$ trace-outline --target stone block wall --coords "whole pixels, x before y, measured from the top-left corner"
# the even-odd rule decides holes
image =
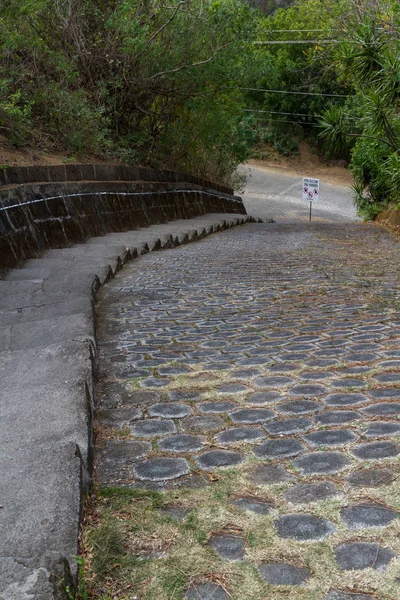
[[[173,171],[158,171],[146,168],[101,164],[70,164],[57,166],[10,167],[0,172],[0,270],[18,266],[23,260],[37,256],[46,249],[63,247],[84,241],[91,237],[117,231],[124,231],[166,222],[170,220],[189,218],[212,212],[246,214],[242,199],[234,196],[232,189],[196,177]]]

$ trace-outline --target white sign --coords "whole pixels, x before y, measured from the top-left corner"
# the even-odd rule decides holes
[[[302,199],[306,201],[313,202],[319,202],[319,186],[320,182],[319,179],[307,178],[303,178],[303,184]]]

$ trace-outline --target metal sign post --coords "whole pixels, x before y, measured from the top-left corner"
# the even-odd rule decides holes
[[[312,202],[319,202],[319,191],[320,183],[319,179],[307,178],[303,178],[303,182],[302,199],[310,202],[310,208],[309,219],[311,223],[312,217]]]

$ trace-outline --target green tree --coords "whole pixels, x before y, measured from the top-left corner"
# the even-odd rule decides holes
[[[322,94],[346,95],[351,87],[346,81],[339,81],[338,73],[333,58],[333,46],[325,40],[337,39],[341,35],[337,28],[337,22],[344,9],[345,1],[300,0],[286,9],[279,9],[272,15],[259,21],[257,38],[261,43],[254,48],[259,62],[263,62],[263,71],[260,78],[257,71],[251,87],[261,90],[275,90],[288,93],[280,93],[249,90],[247,97],[248,106],[265,112],[259,114],[268,124],[267,139],[285,136],[290,140],[290,136],[306,135],[314,139],[318,138],[314,129],[317,115],[330,103],[342,103],[340,98],[331,100]]]
[[[363,4],[356,2],[352,12],[348,13],[346,21],[345,38],[336,51],[334,59],[339,68],[341,80],[352,83],[354,95],[343,107],[334,109],[329,108],[324,111],[320,120],[321,134],[331,148],[350,149],[352,158],[350,167],[356,182],[354,188],[356,201],[361,215],[370,218],[385,207],[399,202],[400,163],[399,159],[400,143],[400,36],[400,13],[398,4],[393,2],[378,2],[372,1]]]
[[[50,147],[66,147],[76,152],[90,151],[107,153],[127,161],[161,167],[183,168],[201,174],[227,179],[243,156],[243,148],[235,144],[235,130],[239,125],[243,98],[237,83],[247,81],[257,16],[244,0],[173,0],[163,5],[157,0],[23,0],[19,3],[9,0],[1,0],[0,27],[0,126],[6,131],[13,130],[12,142],[20,144],[32,143]]]

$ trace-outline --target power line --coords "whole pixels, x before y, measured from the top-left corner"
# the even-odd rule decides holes
[[[267,33],[279,33],[304,32],[308,32],[306,33],[315,32],[319,32],[326,31],[323,29],[276,29],[272,29],[270,30],[266,30]]]
[[[316,96],[329,97],[333,97],[348,98],[350,95],[338,94],[323,93],[311,92],[299,92],[283,90],[265,89],[260,88],[240,87],[235,88],[229,88],[232,89],[236,89],[244,91],[253,91],[269,93],[291,94],[293,95]]]
[[[311,127],[315,127],[319,125],[316,123],[308,123],[306,124],[299,121],[291,120],[286,120],[277,119],[272,121],[273,125],[274,124],[277,123],[289,123],[299,125],[306,125]],[[270,124],[271,122],[270,120],[269,120],[268,121]],[[267,117],[263,117],[266,119],[267,119]]]
[[[283,112],[279,111],[269,111],[257,109],[242,109],[243,111],[248,112],[255,112],[273,114],[277,114],[289,116],[299,116],[316,118],[316,115],[307,114],[303,113]]]
[[[339,44],[343,42],[341,40],[323,39],[318,39],[316,40],[283,40],[261,41],[254,41],[252,45],[258,45],[262,46],[267,45],[292,44]],[[358,43],[354,42],[349,41],[346,43]]]

